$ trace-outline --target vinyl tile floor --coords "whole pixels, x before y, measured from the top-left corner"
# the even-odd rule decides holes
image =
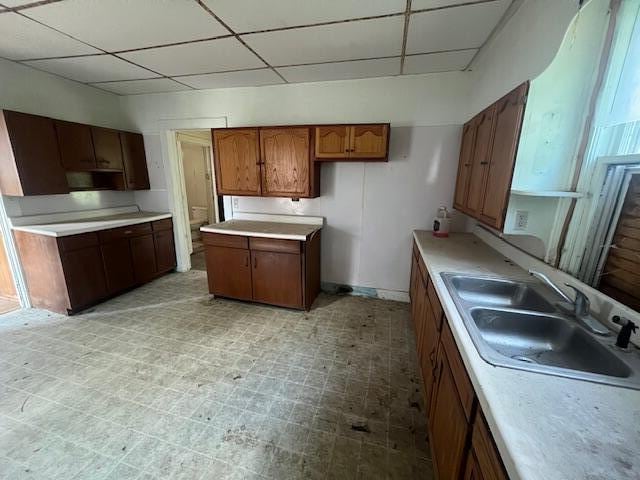
[[[0,478],[15,479],[315,479],[426,479],[433,478],[408,304],[354,297],[321,295],[309,313],[212,298],[206,292],[206,272],[193,270],[187,273],[173,273],[75,316],[67,317],[35,309],[13,312],[0,316]]]

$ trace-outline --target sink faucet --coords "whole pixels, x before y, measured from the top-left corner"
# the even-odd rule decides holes
[[[533,270],[529,270],[530,274],[544,282],[546,284],[560,296],[565,300],[562,302],[557,302],[556,305],[565,313],[573,317],[586,328],[594,334],[606,336],[610,335],[610,331],[590,314],[590,301],[586,294],[574,286],[567,283],[564,284],[575,291],[575,300],[572,300],[561,290],[545,275],[539,272]]]

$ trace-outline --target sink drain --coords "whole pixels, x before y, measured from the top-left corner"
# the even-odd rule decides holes
[[[533,364],[537,364],[539,362],[537,362],[533,359],[520,355],[515,355],[510,358],[520,361],[527,363]]]

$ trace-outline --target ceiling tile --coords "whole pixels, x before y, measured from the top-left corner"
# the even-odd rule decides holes
[[[499,21],[509,5],[509,1],[498,1],[458,7],[421,13],[411,14],[407,42],[407,53],[425,53],[446,50],[473,48],[479,48],[483,44]]]
[[[190,90],[190,88],[180,84],[170,79],[164,78],[157,78],[153,79],[135,80],[117,82],[97,83],[92,84],[102,89],[107,90],[120,95],[129,95],[178,91],[183,90]]]
[[[269,1],[259,0],[204,0],[208,7],[235,31],[240,33],[244,32],[311,24],[332,21],[404,12],[406,5],[406,0],[337,0],[305,1],[302,9],[300,0],[273,0]]]
[[[403,17],[390,17],[386,18],[320,26],[241,36],[244,40],[272,65],[288,65],[391,56],[400,55],[402,46]]]
[[[250,70],[234,72],[219,73],[181,77],[175,77],[179,81],[195,88],[202,89],[225,88],[238,87],[257,86],[284,83],[280,77],[270,69],[259,69],[257,70]]]
[[[471,3],[474,1],[484,1],[482,0],[412,0],[411,9],[413,11],[425,9],[437,8],[442,7],[453,6],[467,3]],[[499,2],[505,3],[505,0],[483,0],[490,2],[501,3]],[[506,3],[511,3],[511,0],[507,0]]]
[[[6,58],[14,60],[60,56],[64,56],[100,53],[95,49],[15,13],[8,12],[0,15],[0,32],[2,32],[2,40],[0,40],[0,56]]]
[[[278,72],[282,74],[289,82],[307,82],[351,79],[398,75],[400,70],[400,57],[377,59],[355,61],[287,67],[277,68]]]
[[[191,74],[206,73],[264,67],[263,62],[235,38],[225,38],[216,40],[124,53],[120,55],[138,64],[167,75],[174,76]]]
[[[24,14],[97,47],[110,51],[123,50],[225,35],[230,33],[195,1],[121,0],[101,0],[97,1],[75,0],[67,0],[24,10]]]
[[[419,55],[411,55],[405,57],[404,74],[414,74],[440,72],[448,71],[463,70],[469,63],[477,51],[476,49],[451,52],[447,52]]]
[[[125,61],[110,55],[97,55],[99,56],[80,57],[76,57],[61,59],[52,59],[31,61],[25,62],[25,64],[81,82],[93,82],[150,78],[159,76],[147,70],[131,64]]]

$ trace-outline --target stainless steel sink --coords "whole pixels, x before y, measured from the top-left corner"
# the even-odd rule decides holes
[[[443,278],[478,352],[484,360],[493,365],[573,378],[636,389],[640,389],[640,352],[637,348],[629,352],[622,352],[614,346],[615,336],[604,337],[593,335],[574,319],[566,316],[554,306],[561,299],[556,293],[538,281],[524,282],[495,278],[443,273]]]

